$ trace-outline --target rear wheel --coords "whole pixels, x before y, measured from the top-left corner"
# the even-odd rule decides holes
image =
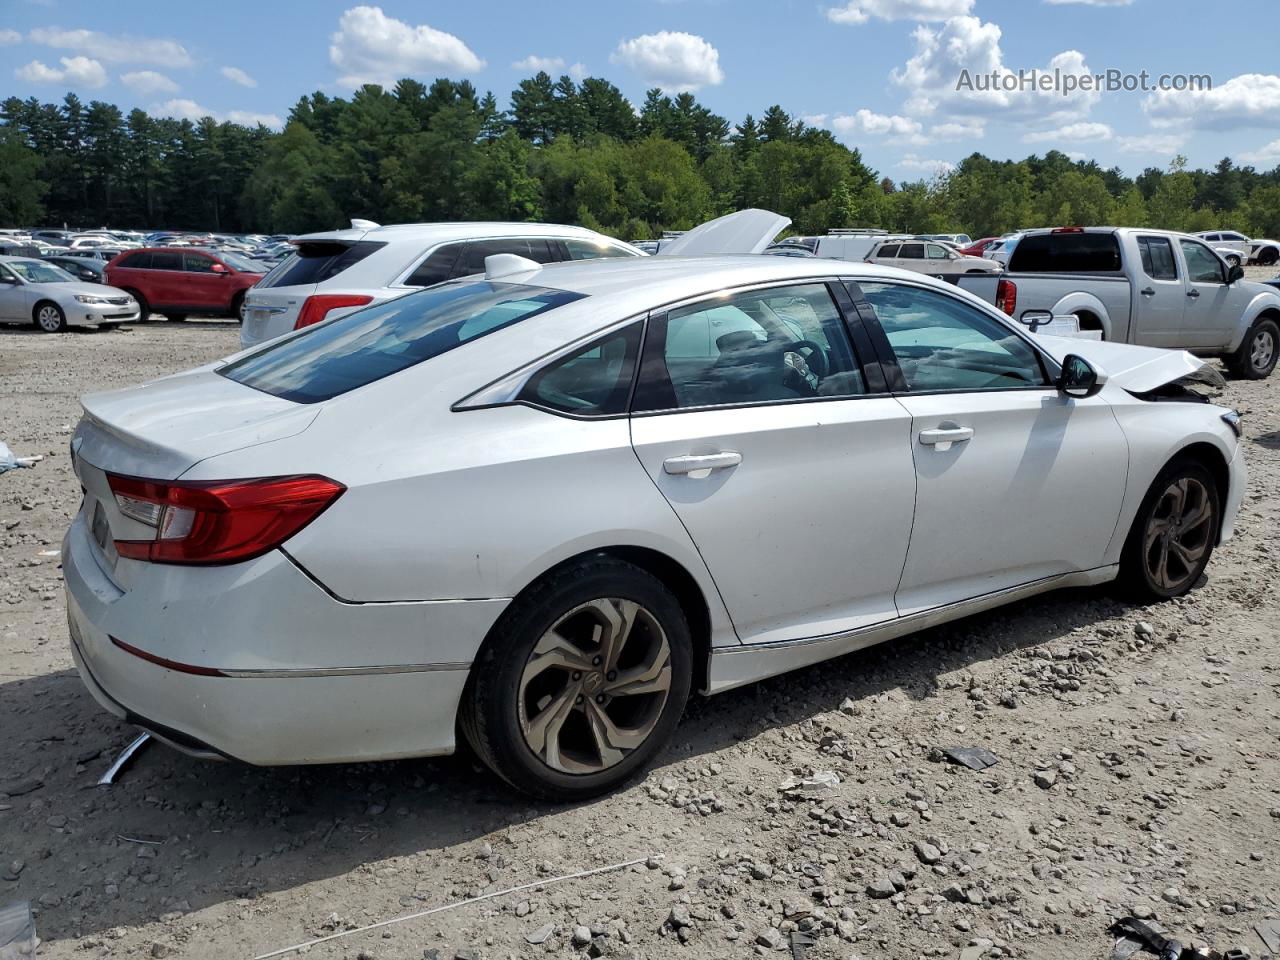
[[[64,311],[56,304],[50,301],[42,301],[36,305],[33,311],[33,323],[40,330],[47,333],[55,333],[64,332],[67,328],[67,323]]]
[[[1280,257],[1280,251],[1273,247],[1269,247],[1260,251],[1256,259],[1258,264],[1264,266],[1274,265]]]
[[[1198,581],[1211,557],[1220,525],[1220,494],[1212,474],[1201,463],[1184,459],[1174,461],[1163,469],[1151,486],[1136,516],[1121,556],[1120,583],[1131,596],[1142,601],[1167,600],[1187,593]]]
[[[516,600],[498,623],[474,664],[461,712],[462,730],[476,753],[488,766],[517,789],[546,800],[569,801],[597,795],[618,786],[640,770],[670,741],[685,706],[692,676],[692,642],[680,604],[659,580],[635,566],[599,555],[551,573]]]
[[[1251,327],[1237,351],[1226,358],[1226,364],[1229,370],[1234,376],[1244,379],[1264,379],[1271,374],[1280,358],[1280,327],[1275,320],[1268,318],[1261,318]]]

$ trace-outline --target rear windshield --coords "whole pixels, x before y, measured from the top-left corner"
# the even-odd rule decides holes
[[[1122,267],[1118,239],[1114,233],[1047,233],[1027,235],[1021,238],[1015,247],[1009,265],[1009,272],[1080,273],[1118,272]]]
[[[484,281],[448,283],[420,291],[320,324],[302,334],[276,343],[217,370],[222,376],[269,394],[303,404],[323,401],[401,371],[492,332],[581,298],[585,295],[542,287]]]
[[[313,285],[335,277],[385,245],[383,242],[363,241],[351,243],[331,241],[299,243],[296,253],[285,260],[267,274],[257,285],[259,289],[280,286]]]

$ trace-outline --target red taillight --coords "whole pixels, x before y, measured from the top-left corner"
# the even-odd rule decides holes
[[[1062,227],[1053,229],[1051,232],[1055,234],[1074,233],[1083,233],[1085,228],[1078,226],[1074,226],[1072,227]]]
[[[365,295],[335,295],[314,295],[307,298],[304,302],[294,327],[295,330],[319,323],[324,320],[330,311],[340,308],[366,305],[372,302],[373,297]]]
[[[1017,288],[1015,283],[1006,279],[1002,279],[997,283],[995,306],[1011,317],[1015,314],[1017,302]]]
[[[347,488],[323,476],[307,475],[242,480],[197,482],[157,481],[108,474],[109,483],[122,514],[156,529],[153,539],[114,541],[119,556],[158,563],[209,565],[236,563],[257,557],[284,543],[328,508]]]

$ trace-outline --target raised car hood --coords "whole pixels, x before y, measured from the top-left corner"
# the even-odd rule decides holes
[[[165,378],[138,387],[86,395],[81,401],[85,412],[73,440],[78,456],[108,472],[158,479],[175,479],[204,458],[295,435],[306,429],[319,413],[320,405],[301,405],[248,388],[206,368]]]
[[[783,229],[791,223],[790,218],[765,210],[751,208],[708,221],[661,247],[656,256],[684,256],[755,254],[761,253]]]
[[[1037,335],[1037,339],[1060,363],[1067,354],[1077,354],[1106,374],[1109,382],[1135,393],[1146,393],[1201,369],[1209,362],[1184,351],[1098,341]]]

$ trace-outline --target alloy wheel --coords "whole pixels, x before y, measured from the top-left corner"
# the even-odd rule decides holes
[[[619,598],[601,598],[579,605],[562,616],[543,634],[530,653],[520,679],[518,705],[520,728],[529,750],[551,769],[570,774],[594,774],[614,766],[647,741],[661,718],[672,686],[671,648],[666,635],[656,617],[638,602]]]
[[[1164,590],[1177,590],[1187,585],[1188,581],[1198,575],[1200,565],[1211,545],[1214,509],[1213,499],[1204,484],[1196,478],[1184,476],[1172,481],[1159,498],[1148,521],[1144,537],[1144,561],[1151,580]]]
[[[1250,353],[1250,361],[1255,370],[1261,371],[1266,370],[1271,362],[1276,350],[1276,341],[1271,329],[1262,329],[1257,332],[1252,343]]]
[[[36,319],[40,328],[46,332],[59,332],[63,322],[62,316],[57,307],[46,304],[39,309]]]

